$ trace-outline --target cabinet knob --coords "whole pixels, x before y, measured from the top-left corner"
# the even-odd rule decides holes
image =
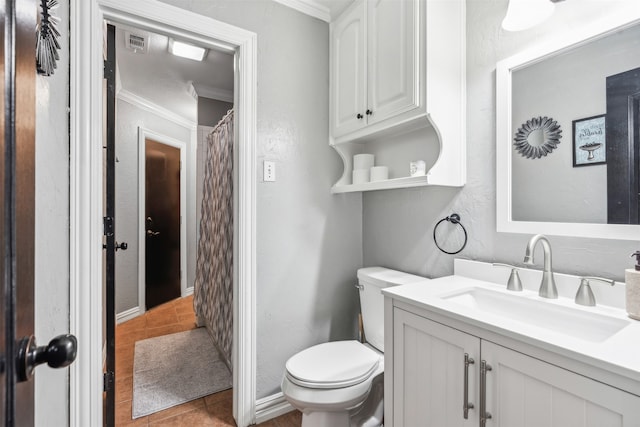
[[[356,119],[362,119],[363,117],[363,115],[359,113],[358,113],[356,117],[358,118]]]
[[[373,114],[372,110],[367,109],[366,111],[366,115],[371,115]]]

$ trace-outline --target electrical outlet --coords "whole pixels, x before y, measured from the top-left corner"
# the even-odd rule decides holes
[[[264,161],[263,164],[263,181],[266,182],[275,182],[276,180],[276,169],[275,162],[271,161]]]

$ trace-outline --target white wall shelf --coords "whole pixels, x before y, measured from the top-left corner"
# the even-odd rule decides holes
[[[352,192],[357,192],[381,190],[401,188],[417,187],[431,185],[428,181],[428,176],[424,175],[425,176],[408,177],[404,177],[379,181],[370,182],[361,184],[339,185],[334,185],[330,191],[334,194]]]
[[[466,183],[466,120],[465,1],[432,2],[424,0],[411,0],[400,4],[392,0],[381,0],[375,3],[357,0],[331,24],[331,130],[330,143],[341,156],[344,164],[343,175],[332,188],[332,193],[363,191],[433,185],[461,187]],[[369,143],[365,151],[363,144],[384,139],[389,146],[393,146],[399,136],[422,128],[434,130],[439,143],[439,156],[429,171],[429,182],[424,178],[397,178],[380,182],[352,185],[353,155],[364,152],[376,153]],[[406,155],[406,164],[414,159]],[[402,147],[395,148],[402,155]]]

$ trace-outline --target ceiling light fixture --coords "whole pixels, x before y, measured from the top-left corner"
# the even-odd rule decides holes
[[[191,59],[197,61],[202,61],[206,55],[207,49],[197,46],[174,40],[170,38],[168,48],[169,52],[177,56],[186,58]]]
[[[506,16],[502,22],[503,29],[510,31],[518,31],[530,28],[541,23],[549,17],[554,12],[555,4],[550,0],[509,0],[509,3]]]

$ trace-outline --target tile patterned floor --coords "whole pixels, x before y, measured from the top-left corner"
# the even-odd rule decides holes
[[[236,427],[232,415],[232,395],[231,390],[222,391],[187,403],[134,420],[131,419],[132,405],[134,343],[139,340],[188,330],[196,328],[193,307],[193,297],[189,296],[171,301],[147,311],[144,315],[120,324],[116,328],[116,404],[115,423],[117,427],[142,426],[161,426],[216,427],[229,426]],[[299,427],[301,423],[301,412],[295,411],[261,424],[260,427]]]

